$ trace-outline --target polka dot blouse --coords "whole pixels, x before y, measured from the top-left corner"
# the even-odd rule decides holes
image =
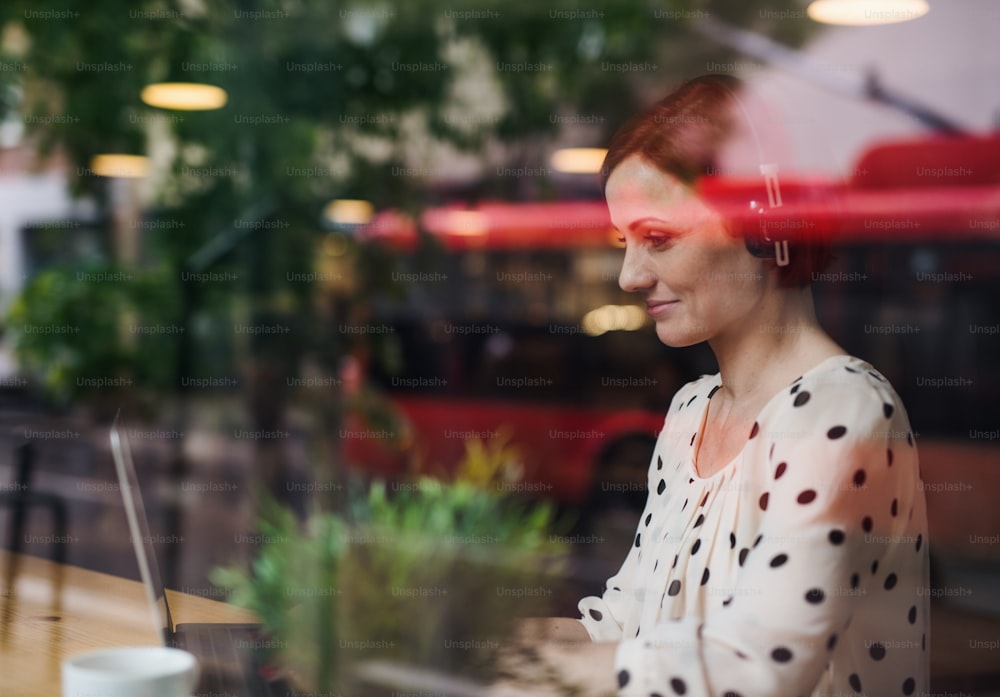
[[[632,546],[619,572],[608,580],[604,595],[580,600],[581,621],[594,641],[619,641],[615,669],[622,696],[779,697],[862,695],[885,697],[923,694],[928,688],[928,551],[926,514],[916,450],[907,416],[892,386],[865,361],[842,354],[823,361],[773,397],[761,411],[741,452],[715,475],[703,479],[695,472],[694,457],[706,420],[708,401],[722,383],[718,374],[690,382],[675,395],[656,445],[648,476],[649,496]]]

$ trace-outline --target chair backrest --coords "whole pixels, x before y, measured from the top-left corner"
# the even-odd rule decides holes
[[[21,552],[26,539],[25,530],[28,509],[34,506],[48,507],[52,513],[54,532],[52,537],[55,548],[53,559],[58,563],[64,563],[66,555],[68,514],[65,501],[55,494],[32,491],[32,485],[36,452],[35,444],[29,440],[23,440],[14,447],[14,476],[8,492],[0,492],[0,505],[11,506],[11,519],[7,547],[12,552],[16,554]]]

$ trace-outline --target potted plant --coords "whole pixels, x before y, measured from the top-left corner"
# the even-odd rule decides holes
[[[256,611],[276,648],[270,658],[304,689],[328,692],[349,689],[359,666],[378,661],[488,680],[495,668],[495,658],[521,616],[545,615],[554,597],[553,583],[566,550],[553,534],[557,523],[553,505],[514,498],[501,483],[518,474],[512,451],[499,441],[488,445],[471,441],[455,475],[447,480],[424,478],[390,484],[376,480],[354,497],[348,513],[314,512],[302,524],[291,512],[268,505],[260,530],[267,540],[248,572],[238,569],[216,569],[212,581],[231,590],[230,601]]]

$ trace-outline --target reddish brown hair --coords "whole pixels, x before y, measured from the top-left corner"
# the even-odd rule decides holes
[[[757,148],[761,147],[754,127],[738,95],[743,88],[742,82],[732,76],[712,74],[692,79],[629,121],[617,131],[611,139],[601,173],[604,187],[612,171],[631,155],[639,155],[658,168],[694,188],[703,177],[712,177],[721,175],[720,155],[723,148],[744,121],[752,134]],[[800,233],[789,244],[789,265],[775,266],[781,287],[803,287],[809,284],[816,273],[823,272],[831,260],[829,233],[821,224]],[[767,200],[765,183],[761,177],[760,188],[751,198]],[[736,234],[743,236],[743,228],[735,223],[729,227]]]

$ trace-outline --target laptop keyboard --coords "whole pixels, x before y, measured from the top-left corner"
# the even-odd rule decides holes
[[[284,681],[271,677],[271,670],[260,662],[258,653],[252,648],[260,638],[258,625],[235,625],[206,623],[202,624],[182,624],[177,626],[175,636],[177,646],[190,652],[198,658],[201,672],[194,697],[286,697],[291,691]]]

